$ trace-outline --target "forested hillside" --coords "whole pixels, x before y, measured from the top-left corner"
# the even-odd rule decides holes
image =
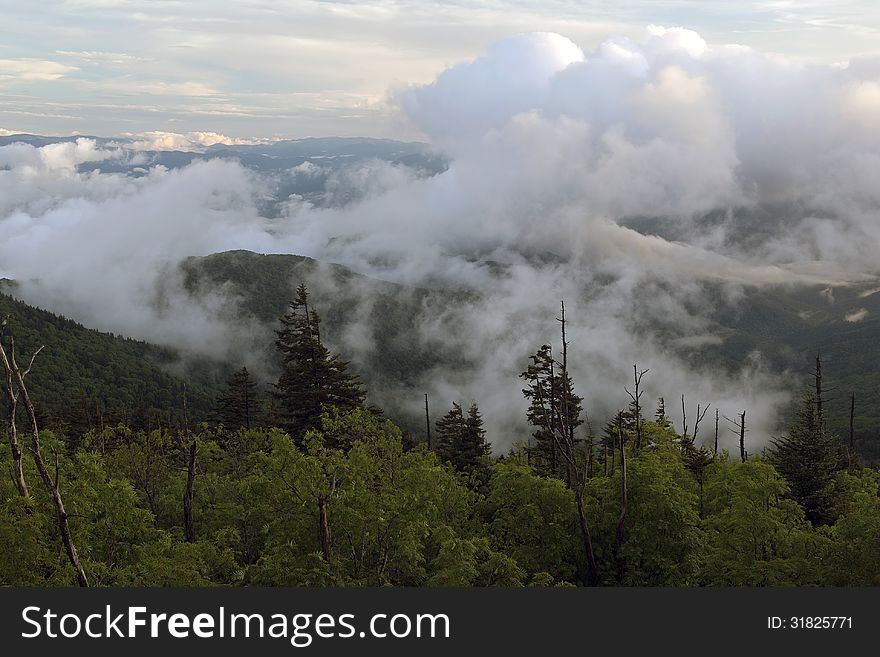
[[[185,284],[193,294],[225,285],[239,302],[240,312],[246,316],[253,316],[273,326],[285,310],[297,285],[305,282],[320,301],[321,314],[325,319],[325,339],[330,344],[340,344],[345,333],[357,324],[367,329],[376,348],[366,351],[358,364],[360,373],[368,383],[379,384],[390,382],[404,386],[414,384],[430,368],[439,364],[455,366],[461,358],[440,339],[423,341],[416,326],[425,311],[439,310],[475,297],[468,291],[434,290],[398,285],[363,276],[344,267],[294,255],[263,255],[245,251],[234,251],[198,258],[190,258],[182,264]]]
[[[809,384],[816,355],[821,353],[828,396],[827,413],[830,428],[841,435],[848,435],[851,394],[856,395],[855,438],[864,457],[873,460],[880,458],[880,320],[880,295],[874,282],[844,286],[771,286],[746,288],[730,301],[719,283],[703,283],[705,296],[714,304],[712,332],[720,340],[699,346],[686,346],[678,327],[640,326],[642,331],[662,335],[668,331],[667,346],[702,368],[712,363],[732,371],[742,366],[753,352],[759,351],[772,370],[785,376],[795,388]],[[378,281],[352,272],[346,268],[292,255],[261,255],[242,250],[189,259],[183,266],[188,287],[194,292],[227,284],[240,300],[241,311],[273,324],[283,312],[294,287],[302,281],[318,292],[327,328],[328,343],[339,344],[343,333],[357,323],[367,326],[376,348],[364,354],[360,370],[368,383],[392,382],[407,385],[415,382],[434,365],[464,366],[460,356],[439,341],[420,341],[416,327],[425,310],[446,308],[477,297],[475,292],[411,288]]]
[[[70,426],[83,433],[100,425],[121,422],[142,428],[169,418],[182,403],[185,381],[170,374],[170,366],[179,364],[179,354],[147,343],[89,329],[73,321],[27,305],[4,293],[0,293],[0,319],[7,319],[6,332],[15,335],[17,350],[28,358],[39,346],[44,346],[31,376],[32,392],[40,413],[54,427]],[[187,376],[186,397],[194,419],[207,418],[218,386],[211,386],[210,367]]]
[[[721,449],[704,407],[681,434],[673,427],[663,403],[644,398],[645,376],[663,376],[633,366],[631,383],[612,418],[590,417],[590,401],[578,395],[579,382],[570,375],[564,324],[548,318],[548,342],[523,361],[521,377],[505,383],[520,388],[529,408],[520,420],[532,436],[503,455],[491,457],[477,400],[468,406],[457,402],[433,422],[432,438],[413,443],[375,406],[365,406],[365,387],[346,361],[323,344],[321,327],[326,325],[301,284],[279,324],[274,345],[281,371],[271,396],[260,390],[244,367],[231,376],[216,401],[212,422],[197,424],[175,402],[169,423],[140,431],[121,424],[79,432],[70,425],[53,430],[37,416],[27,400],[50,391],[36,386],[41,357],[29,373],[26,361],[12,362],[12,342],[3,340],[0,359],[7,376],[3,397],[15,407],[0,465],[14,476],[0,479],[0,585],[157,586],[260,585],[421,586],[699,586],[880,585],[880,476],[843,440],[829,432],[820,397],[805,391],[785,432],[760,453],[747,453],[742,439],[733,454]],[[22,335],[34,318],[16,321]]]

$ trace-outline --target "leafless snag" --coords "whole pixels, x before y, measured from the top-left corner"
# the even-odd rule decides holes
[[[849,442],[847,446],[847,459],[849,467],[851,468],[855,467],[857,459],[856,448],[856,434],[855,430],[856,408],[856,393],[851,393],[849,400]]]
[[[745,434],[747,430],[745,421],[746,415],[746,411],[743,411],[739,417],[739,421],[732,420],[725,416],[725,419],[734,426],[728,429],[734,433],[739,435],[739,444],[741,460],[744,463],[747,459],[747,453],[745,449]]]
[[[429,394],[425,393],[425,408],[426,430],[427,449],[430,451],[432,447],[431,440],[431,429],[429,411],[428,399],[428,395]]]
[[[708,410],[711,404],[707,404],[703,409],[699,403],[697,407],[695,424],[694,425],[694,430],[692,436],[692,442],[696,444],[700,422],[701,422]]]
[[[634,390],[631,391],[625,388],[625,390],[632,400],[635,414],[635,421],[636,437],[634,449],[637,453],[641,448],[642,444],[641,407],[640,399],[644,392],[640,389],[642,378],[649,370],[647,369],[639,371],[636,364],[633,364],[633,371]]]
[[[6,374],[7,420],[7,432],[13,460],[11,471],[12,479],[15,484],[20,496],[26,498],[30,496],[23,471],[23,454],[18,440],[16,418],[18,399],[18,394],[15,388],[13,372],[5,351],[2,346],[3,335],[7,323],[4,319],[0,327],[0,355]]]
[[[682,436],[686,436],[688,432],[687,418],[686,411],[685,395],[683,393],[681,396],[682,422]]]
[[[317,499],[319,514],[319,537],[321,545],[322,553],[325,562],[330,563],[331,559],[332,538],[330,525],[328,516],[327,503],[335,492],[337,484],[336,474],[334,470],[331,480],[329,492],[325,494],[322,492],[317,494]]]
[[[628,506],[627,485],[627,476],[625,450],[622,428],[622,414],[618,412],[617,425],[617,431],[618,443],[621,455],[620,467],[621,471],[621,510],[616,528],[614,552],[617,570],[618,583],[622,584],[624,580],[626,572],[626,560],[620,553],[623,541],[623,537],[624,525],[627,513]]]
[[[25,378],[30,372],[37,356],[43,350],[42,346],[34,352],[26,369],[22,371],[17,363],[14,337],[8,336],[9,349],[8,354],[0,339],[0,358],[7,375],[7,396],[14,393],[17,399],[22,400],[30,424],[31,434],[31,444],[29,448],[44,486],[50,495],[55,509],[58,528],[67,557],[74,569],[79,587],[88,587],[88,580],[81,563],[70,530],[68,520],[69,516],[65,510],[60,489],[60,474],[57,453],[55,457],[55,466],[54,479],[50,473],[42,456],[39,428],[34,407],[25,384]]]
[[[189,431],[187,412],[186,389],[184,384],[183,393],[183,431],[178,432],[178,444],[185,459],[187,478],[182,500],[183,506],[183,520],[185,540],[190,543],[195,542],[195,535],[193,515],[194,485],[196,470],[197,440]]]
[[[711,452],[703,446],[697,446],[696,442],[698,435],[700,423],[704,418],[710,406],[708,403],[705,407],[698,403],[696,411],[696,417],[692,435],[688,436],[686,432],[686,420],[685,424],[685,431],[681,438],[681,450],[687,467],[694,475],[697,481],[699,489],[699,510],[700,518],[703,518],[704,510],[704,492],[705,470],[715,459],[717,452],[717,418],[718,414],[716,409],[716,435],[715,452]],[[682,412],[684,418],[686,411],[685,396],[682,394]]]
[[[716,408],[715,415],[715,422],[714,443],[714,447],[713,452],[717,457],[718,450],[719,428],[719,410],[720,409]]]

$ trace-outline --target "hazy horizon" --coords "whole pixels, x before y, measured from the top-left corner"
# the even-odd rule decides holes
[[[0,129],[41,134],[92,134],[111,137],[150,132],[217,133],[233,138],[291,138],[335,136],[381,137],[408,140],[425,138],[396,108],[396,94],[410,85],[425,85],[449,67],[475,59],[489,44],[519,32],[558,32],[589,53],[610,36],[641,41],[649,25],[682,26],[695,30],[713,45],[738,44],[788,59],[796,66],[831,65],[880,55],[876,40],[880,24],[880,8],[863,0],[830,4],[813,2],[696,2],[656,3],[639,0],[582,3],[565,1],[504,0],[488,3],[431,2],[416,0],[384,0],[358,3],[304,0],[229,4],[133,0],[53,0],[38,3],[6,2],[0,12]]]

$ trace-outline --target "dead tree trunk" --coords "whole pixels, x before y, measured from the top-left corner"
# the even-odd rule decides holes
[[[740,422],[739,427],[740,431],[739,444],[741,457],[741,461],[744,463],[746,461],[747,457],[745,449],[744,440],[746,430],[745,423],[746,411],[743,411],[740,416]]]
[[[681,396],[682,422],[682,439],[687,435],[688,429],[686,411],[685,395],[683,393]]]
[[[854,424],[855,402],[855,395],[854,391],[851,395],[850,406],[849,426],[848,455],[849,467],[853,467],[855,460],[854,433]]]
[[[819,354],[817,354],[815,364],[815,377],[816,399],[816,409],[819,426],[822,426],[824,417],[823,412],[823,404],[822,371],[821,359]]]
[[[619,413],[617,422],[618,443],[621,455],[621,511],[616,528],[614,552],[617,570],[617,578],[619,584],[623,584],[626,572],[626,560],[620,553],[623,541],[623,535],[624,525],[627,513],[628,504],[627,491],[627,476],[625,450],[622,428],[622,417]]]
[[[331,559],[331,532],[328,515],[327,506],[327,496],[319,492],[317,498],[319,517],[319,535],[322,553],[325,562],[330,563]]]
[[[693,433],[691,438],[691,442],[695,447],[698,434],[700,422],[702,421],[704,417],[707,412],[710,405],[708,403],[703,409],[699,403],[697,406],[696,416]]]
[[[184,386],[183,395],[183,435],[179,437],[179,443],[182,453],[186,459],[186,466],[187,478],[182,500],[183,512],[183,524],[185,540],[190,543],[195,542],[195,535],[193,514],[194,486],[196,471],[197,442],[195,437],[190,434],[187,414],[186,391]]]
[[[7,417],[7,432],[12,455],[12,477],[20,496],[27,498],[29,493],[23,471],[22,451],[18,440],[16,418],[18,399],[11,365],[0,341],[0,353],[6,374]]]
[[[56,513],[56,519],[64,548],[69,561],[74,569],[79,587],[88,587],[88,581],[77,552],[70,530],[68,520],[59,486],[60,480],[60,473],[57,453],[55,459],[54,479],[50,474],[42,456],[38,423],[34,407],[27,390],[24,379],[30,372],[36,357],[42,350],[42,346],[34,353],[27,368],[23,371],[17,366],[14,340],[10,335],[8,357],[0,342],[0,359],[7,371],[7,375],[11,374],[25,408],[29,421],[32,435],[30,450],[33,456],[39,475],[51,497]]]
[[[430,452],[432,446],[431,441],[431,431],[429,411],[428,400],[428,395],[429,394],[425,393],[425,408],[426,430],[427,447]]]
[[[631,398],[635,414],[635,423],[636,435],[634,447],[635,454],[641,449],[642,443],[641,410],[640,399],[643,393],[640,389],[642,378],[649,370],[638,371],[637,364],[633,364],[634,390],[631,392],[625,388],[625,390]]]
[[[715,417],[715,422],[714,445],[714,449],[713,451],[716,456],[718,452],[719,425],[719,410],[720,409],[716,408]]]
[[[185,489],[183,499],[183,512],[184,532],[185,540],[190,543],[195,542],[195,535],[193,515],[194,485],[196,465],[196,456],[197,448],[196,441],[193,437],[186,449],[187,463],[187,476]]]
[[[593,478],[594,466],[594,442],[592,430],[589,435],[587,444],[588,454],[587,479],[590,480]]]

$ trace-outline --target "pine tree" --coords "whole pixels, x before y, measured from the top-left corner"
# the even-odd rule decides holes
[[[528,382],[528,386],[521,392],[531,402],[527,414],[528,422],[537,428],[533,435],[535,442],[530,449],[530,458],[532,466],[542,475],[561,476],[565,475],[566,468],[559,453],[559,447],[553,437],[554,428],[565,425],[572,441],[575,429],[583,423],[581,416],[583,399],[573,392],[573,385],[570,375],[566,374],[567,381],[563,380],[561,369],[554,359],[549,345],[543,345],[532,357],[533,364],[519,375]],[[564,413],[568,421],[561,421]]]
[[[295,438],[302,436],[306,430],[318,427],[323,409],[333,407],[343,410],[349,410],[363,405],[366,394],[357,376],[348,372],[348,362],[341,360],[338,355],[332,355],[322,342],[320,336],[320,319],[318,313],[309,307],[309,294],[304,284],[300,284],[287,312],[281,319],[281,329],[276,331],[276,347],[282,356],[283,370],[275,386],[282,423]]]
[[[804,508],[806,517],[815,524],[827,523],[830,519],[829,487],[836,472],[846,466],[841,444],[827,429],[819,414],[815,391],[809,390],[803,393],[801,406],[790,424],[787,435],[772,441],[768,459],[789,483],[792,497]]]
[[[449,462],[460,472],[471,473],[484,464],[484,459],[490,454],[490,448],[485,438],[485,431],[483,427],[483,421],[476,403],[472,403],[466,416],[460,404],[453,402],[453,407],[447,414],[436,423],[438,437],[437,454],[441,460]]]
[[[250,429],[258,425],[261,408],[261,403],[257,394],[257,385],[246,367],[242,367],[230,376],[226,383],[226,391],[217,400],[215,413],[217,420],[230,429]]]

